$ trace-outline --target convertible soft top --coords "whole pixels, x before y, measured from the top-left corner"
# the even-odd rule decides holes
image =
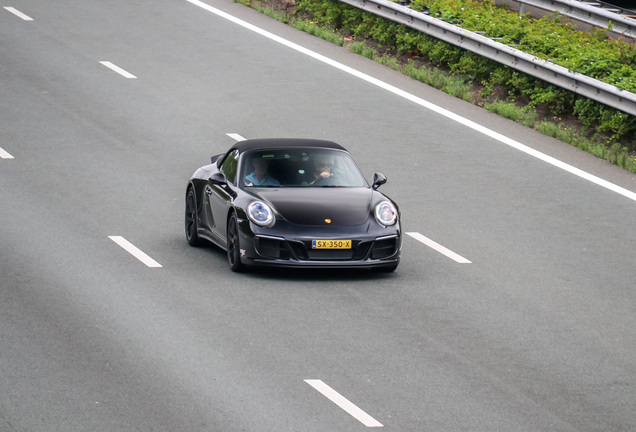
[[[291,147],[313,147],[337,149],[347,151],[342,146],[332,141],[311,139],[295,138],[266,138],[264,139],[255,139],[240,141],[235,144],[230,150],[237,149],[241,152],[258,149],[267,149]]]

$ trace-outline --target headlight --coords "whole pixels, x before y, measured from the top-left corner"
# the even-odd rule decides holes
[[[261,201],[253,201],[247,208],[247,213],[250,220],[256,224],[260,226],[269,226],[273,223],[275,218],[272,209],[265,203]]]
[[[375,212],[375,216],[377,221],[382,225],[386,226],[390,226],[395,224],[397,220],[397,210],[393,204],[388,201],[383,201],[376,205]]]

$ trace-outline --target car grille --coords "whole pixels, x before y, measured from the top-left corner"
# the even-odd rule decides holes
[[[367,241],[363,242],[354,240],[352,243],[352,249],[325,249],[319,250],[311,248],[311,241],[301,242],[262,237],[255,237],[255,248],[257,253],[263,257],[277,259],[289,259],[325,261],[377,259],[385,258],[393,255],[399,246],[397,237],[388,238],[372,241]]]

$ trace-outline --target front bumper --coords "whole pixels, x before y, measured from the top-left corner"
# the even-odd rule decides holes
[[[308,229],[300,235],[297,230],[289,230],[296,233],[283,235],[278,229],[276,233],[264,233],[247,221],[242,226],[240,244],[243,263],[248,265],[305,268],[371,268],[394,267],[399,263],[401,250],[401,235],[399,226],[379,230],[375,232],[369,232],[369,227],[352,227],[329,230],[318,229],[313,232]],[[312,241],[316,239],[346,239],[351,240],[351,249],[312,249]],[[252,227],[258,232],[253,232]]]

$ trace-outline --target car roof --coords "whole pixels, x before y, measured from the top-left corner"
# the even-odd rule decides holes
[[[331,141],[314,139],[294,138],[267,138],[263,139],[251,139],[237,142],[229,151],[236,149],[241,153],[246,151],[262,149],[270,149],[292,147],[314,147],[335,149],[347,151],[346,149],[337,143]]]

